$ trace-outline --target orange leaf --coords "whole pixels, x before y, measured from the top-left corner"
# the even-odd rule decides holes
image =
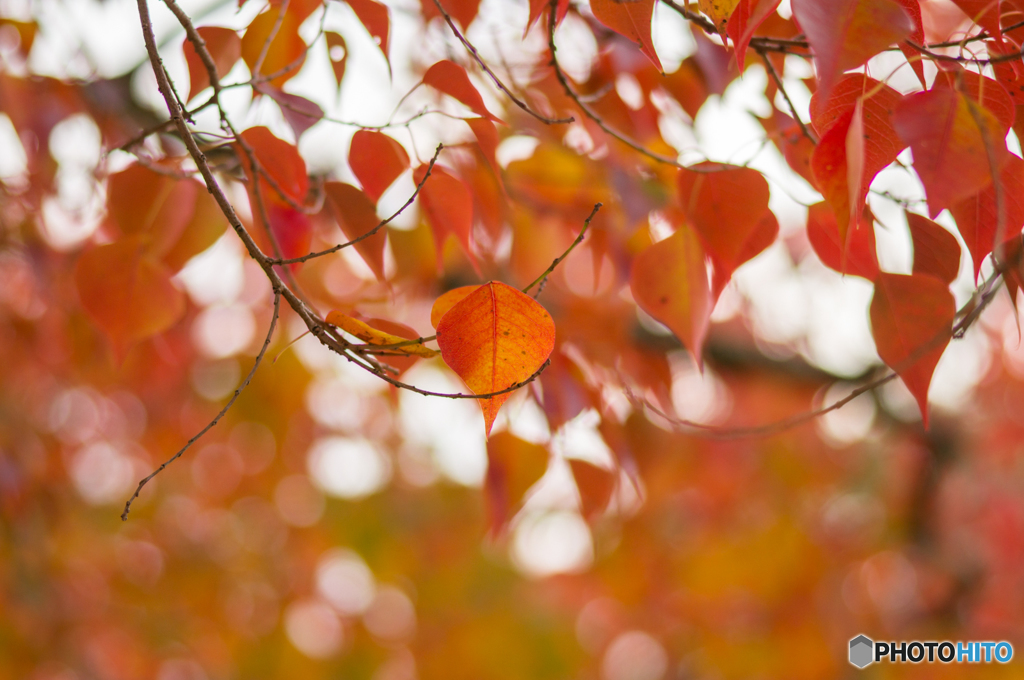
[[[545,447],[521,439],[507,432],[498,432],[487,441],[488,464],[484,488],[487,507],[489,533],[494,537],[499,536],[522,505],[525,494],[544,474],[548,466],[550,455]]]
[[[466,30],[476,17],[478,13],[481,0],[442,0],[442,5],[447,13]],[[441,16],[433,0],[420,0],[422,14],[425,21],[429,21]]]
[[[270,42],[260,69],[260,75],[279,74],[269,82],[279,88],[296,75],[304,62],[307,46],[299,34],[299,28],[304,18],[294,12],[286,11],[278,30]],[[252,72],[279,18],[280,8],[272,7],[259,15],[250,23],[243,36],[241,46],[242,58]]]
[[[968,97],[988,110],[999,122],[1004,136],[1013,125],[1016,115],[1015,104],[1006,88],[998,81],[962,68],[957,65],[941,70],[937,74],[933,88],[955,90]]]
[[[843,72],[860,66],[890,45],[901,41],[914,30],[913,22],[900,5],[892,0],[793,0],[792,8],[795,19],[804,32],[815,56],[819,92],[826,97]]]
[[[260,126],[247,129],[241,133],[241,137],[251,148],[263,172],[271,177],[285,194],[297,203],[303,203],[308,192],[309,182],[306,172],[306,165],[295,146],[274,136],[268,128]],[[251,184],[253,177],[253,171],[243,150],[239,148],[238,153]],[[268,192],[277,194],[275,190],[261,178],[261,189],[265,199]]]
[[[805,135],[796,121],[785,113],[775,109],[771,117],[764,119],[758,118],[761,125],[783,155],[790,167],[808,182],[812,186],[817,186],[811,170],[811,158],[816,145]]]
[[[440,322],[442,317],[453,307],[479,288],[481,286],[475,285],[463,286],[447,291],[436,299],[431,310],[431,325],[436,328]]]
[[[612,471],[592,464],[582,460],[569,458],[568,460],[580,497],[581,513],[585,518],[592,519],[604,511],[610,501],[615,488],[617,478]]]
[[[719,274],[717,278],[722,288],[737,268],[769,246],[774,241],[778,228],[776,220],[762,220],[768,211],[769,187],[761,173],[752,169],[720,165],[721,171],[703,173],[684,169],[679,172],[678,180],[680,205],[688,222],[699,235]]]
[[[324,186],[327,203],[346,238],[352,240],[364,235],[373,229],[380,223],[374,203],[359,189],[349,184],[338,182],[327,182]],[[387,238],[386,228],[381,228],[374,234],[356,243],[354,247],[379,280],[383,281],[385,277],[384,268],[384,251]]]
[[[459,101],[475,113],[500,124],[501,120],[489,112],[479,92],[472,83],[463,67],[448,60],[442,60],[432,65],[425,74],[422,82]]]
[[[953,90],[941,88],[907,96],[893,114],[893,126],[914,153],[914,168],[924,185],[929,207],[929,216],[933,218],[942,210],[976,193],[992,181],[994,174],[990,165],[989,153],[993,155],[997,168],[1007,161],[1008,154],[999,121],[990,112]]]
[[[359,130],[353,136],[349,152],[349,165],[366,193],[376,203],[385,191],[410,164],[408,156],[403,146],[391,137],[381,132],[368,130]]]
[[[496,153],[499,142],[497,130],[493,122],[485,118],[471,118],[465,120],[476,138],[480,150],[503,190],[504,186],[502,175],[502,169],[498,163]]]
[[[681,224],[673,235],[648,247],[636,256],[633,263],[630,284],[633,295],[640,308],[668,327],[691,352],[698,364],[702,366],[702,348],[709,324],[712,307],[712,302],[707,273],[705,255],[695,232],[685,224]]]
[[[146,254],[142,238],[134,236],[86,250],[77,261],[75,272],[75,281],[82,306],[90,318],[102,329],[112,344],[116,358],[120,361],[134,344],[169,328],[181,317],[185,310],[184,294],[172,284],[170,269]]]
[[[763,21],[775,11],[782,0],[740,0],[728,18],[727,29],[727,34],[734,44],[734,50],[738,67],[741,73],[743,71],[745,59],[745,52],[754,33]]]
[[[205,26],[197,29],[198,34],[202,38],[207,50],[214,61],[219,79],[227,74],[241,57],[241,40],[236,31],[224,27]],[[209,75],[191,41],[186,38],[183,47],[184,55],[189,69],[190,81],[189,98],[192,98],[210,85]]]
[[[954,299],[945,283],[933,276],[920,274],[909,276],[882,272],[878,274],[870,309],[872,332],[878,353],[884,362],[897,372],[919,404],[925,427],[928,423],[927,392],[934,370],[951,337],[951,329],[956,312]]]
[[[808,238],[816,254],[825,265],[841,273],[859,276],[873,281],[879,270],[876,253],[874,230],[870,214],[860,220],[859,225],[846,236],[841,236],[839,230],[835,214],[826,203],[818,203],[808,208],[807,228]],[[847,257],[843,258],[843,246]]]
[[[461,377],[475,394],[484,394],[503,390],[526,380],[542,366],[553,350],[555,335],[554,323],[547,311],[536,301],[514,288],[499,282],[491,282],[483,285],[450,309],[441,319],[437,327],[437,340],[445,363]],[[497,412],[512,393],[506,393],[478,401],[485,420],[485,432],[489,433]]]
[[[655,0],[635,0],[625,3],[614,0],[591,0],[591,9],[595,17],[603,24],[639,45],[641,51],[655,66],[659,72],[665,72],[654,48],[651,33],[651,24]]]
[[[391,71],[389,55],[389,42],[390,20],[388,7],[375,0],[346,0],[348,4],[379,47],[388,65],[389,75]]]
[[[479,269],[471,243],[471,234],[473,222],[473,205],[470,190],[464,182],[450,174],[439,165],[435,165],[420,192],[419,199],[430,223],[436,246],[439,271],[443,269],[443,248],[449,236],[455,236],[478,274]],[[414,171],[414,181],[418,184],[423,180],[427,167],[422,165]]]
[[[214,244],[227,228],[228,223],[212,195],[204,190],[197,190],[192,215],[181,236],[167,252],[162,255],[161,260],[173,272],[177,272],[194,256],[202,252]]]
[[[907,211],[906,216],[912,239],[914,252],[913,267],[913,274],[930,274],[949,284],[957,277],[961,258],[961,249],[955,237],[940,225],[925,217]]]
[[[725,34],[725,27],[727,22],[734,12],[740,0],[698,0],[698,6],[701,12],[711,19],[714,24],[718,29],[720,33]]]
[[[340,34],[327,31],[325,34],[326,45],[328,50],[328,55],[338,88],[340,88],[345,72],[347,63],[348,50],[347,45],[344,39]]]
[[[207,192],[194,180],[179,180],[153,171],[137,163],[109,177],[108,186],[108,214],[122,234],[143,236],[148,253],[160,257],[176,243],[192,217],[198,194]]]

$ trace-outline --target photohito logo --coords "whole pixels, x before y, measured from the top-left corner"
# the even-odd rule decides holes
[[[875,642],[864,635],[858,635],[849,641],[849,662],[861,670],[873,662],[908,663],[934,662],[947,663],[1008,663],[1013,657],[1013,645],[1004,641],[997,642],[989,641],[955,642],[945,641]]]

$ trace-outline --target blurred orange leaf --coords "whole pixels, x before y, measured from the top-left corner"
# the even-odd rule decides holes
[[[655,66],[660,73],[665,71],[654,48],[651,33],[651,24],[655,0],[635,0],[625,3],[614,0],[591,0],[591,9],[594,15],[601,23],[639,45],[641,51]]]
[[[349,164],[367,195],[375,202],[379,200],[381,196],[402,172],[409,168],[409,158],[403,146],[393,138],[381,132],[369,130],[359,130],[353,136],[349,151]]]
[[[462,103],[475,113],[492,121],[501,123],[501,120],[489,112],[479,92],[470,80],[463,67],[448,60],[443,60],[434,64],[428,69],[423,78],[423,83],[430,86]]]
[[[242,43],[236,31],[228,28],[209,26],[205,26],[197,29],[199,35],[202,39],[215,64],[218,77],[223,78],[241,57]],[[191,41],[186,39],[183,46],[183,50],[189,71],[190,81],[189,98],[195,97],[199,92],[210,86],[209,75]]]

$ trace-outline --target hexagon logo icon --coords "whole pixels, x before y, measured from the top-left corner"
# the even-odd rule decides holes
[[[850,640],[849,645],[849,662],[857,668],[862,669],[873,662],[873,641],[862,634]]]

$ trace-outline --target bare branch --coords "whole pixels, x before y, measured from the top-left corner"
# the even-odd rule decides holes
[[[778,73],[771,61],[762,49],[764,48],[752,47],[761,57],[767,71],[775,83],[779,91],[783,96],[790,110],[792,116],[799,126],[803,135],[815,145],[817,145],[818,141],[817,137],[813,134],[799,116],[795,106],[790,98]]]
[[[234,404],[242,392],[249,384],[261,362],[271,342],[279,316],[281,294],[280,290],[274,290],[274,299],[273,312],[267,335],[251,369],[243,381],[235,390],[231,398],[214,418],[201,430],[196,434],[176,453],[138,483],[136,490],[126,503],[121,516],[122,521],[126,521],[132,504],[146,484],[154,478],[173,462],[183,455],[187,450],[207,432],[215,426]]]
[[[538,120],[546,124],[565,124],[575,122],[573,117],[555,119],[546,117],[532,110],[526,103],[515,96],[501,81],[482,59],[473,45],[465,38],[441,4],[440,0],[433,0],[436,7],[451,29],[481,67],[490,77],[497,87],[503,92],[521,109]]]

